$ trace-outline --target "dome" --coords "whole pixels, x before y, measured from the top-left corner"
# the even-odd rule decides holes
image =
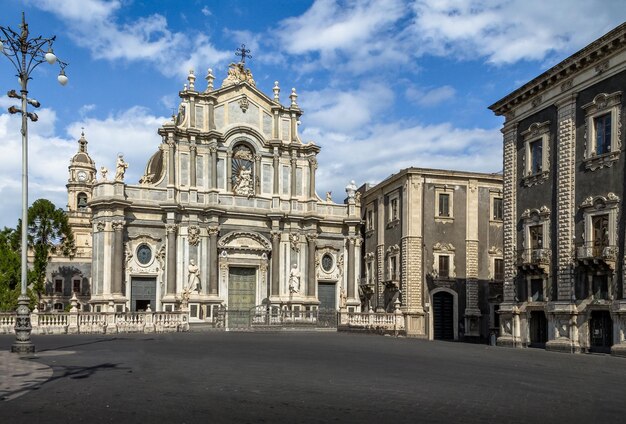
[[[163,163],[163,152],[160,148],[149,160],[144,174],[141,178],[139,182],[142,184],[152,184],[156,183],[162,179],[163,175],[164,168]]]

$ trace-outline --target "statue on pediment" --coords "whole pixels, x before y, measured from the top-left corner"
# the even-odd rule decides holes
[[[255,86],[255,82],[251,73],[250,69],[246,69],[244,63],[238,62],[240,63],[230,63],[228,72],[227,76],[222,83],[222,87],[225,87],[233,85],[237,85],[243,82],[248,82],[251,86]]]

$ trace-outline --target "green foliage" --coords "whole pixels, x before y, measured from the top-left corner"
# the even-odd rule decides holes
[[[28,210],[28,243],[34,254],[33,269],[33,278],[28,277],[33,290],[39,299],[45,290],[46,270],[51,255],[57,253],[72,257],[75,250],[74,239],[67,217],[64,211],[55,207],[53,203],[46,199],[37,199]],[[21,235],[21,219],[15,232]]]
[[[0,233],[0,311],[10,311],[15,310],[17,303],[17,299],[20,293],[20,282],[21,278],[20,261],[20,255],[15,230],[5,227]]]

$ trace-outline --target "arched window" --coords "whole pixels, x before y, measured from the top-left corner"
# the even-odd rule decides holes
[[[87,203],[88,199],[87,195],[83,192],[77,194],[77,209],[83,211],[87,209]]]
[[[247,145],[238,145],[233,149],[232,164],[232,184],[234,195],[251,196],[255,194],[254,156],[252,151]]]

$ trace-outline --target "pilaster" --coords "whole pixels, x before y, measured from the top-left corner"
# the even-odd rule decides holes
[[[209,291],[209,295],[218,295],[218,288],[219,284],[218,275],[218,259],[217,240],[219,232],[219,226],[208,226],[209,242],[209,282],[208,287]]]
[[[571,95],[556,104],[558,112],[557,166],[557,179],[556,183],[557,207],[556,213],[557,227],[556,235],[557,239],[557,250],[556,254],[557,270],[557,300],[548,304],[548,317],[549,325],[547,350],[574,352],[580,350],[576,321],[577,310],[574,301],[574,289],[573,254],[574,250],[573,239],[574,234],[575,196],[575,125],[576,95]]]
[[[575,201],[575,123],[576,97],[573,95],[558,103],[558,130],[557,151],[557,253],[557,300],[562,301],[573,301],[574,282],[573,275],[573,248]]]
[[[316,241],[319,236],[315,233],[306,233],[307,245],[307,285],[306,292],[307,296],[311,297],[315,297],[316,291]]]
[[[500,316],[500,334],[497,340],[497,346],[521,347],[519,310],[516,305],[516,293],[515,282],[517,274],[516,264],[517,246],[517,213],[516,209],[518,184],[517,177],[517,122],[507,119],[502,130],[503,136],[503,239],[504,278],[503,291],[503,301],[498,312]]]
[[[176,266],[177,260],[176,256],[177,246],[176,239],[177,229],[177,225],[173,224],[166,225],[167,241],[167,250],[166,279],[167,289],[166,291],[167,295],[175,295],[176,291]]]

